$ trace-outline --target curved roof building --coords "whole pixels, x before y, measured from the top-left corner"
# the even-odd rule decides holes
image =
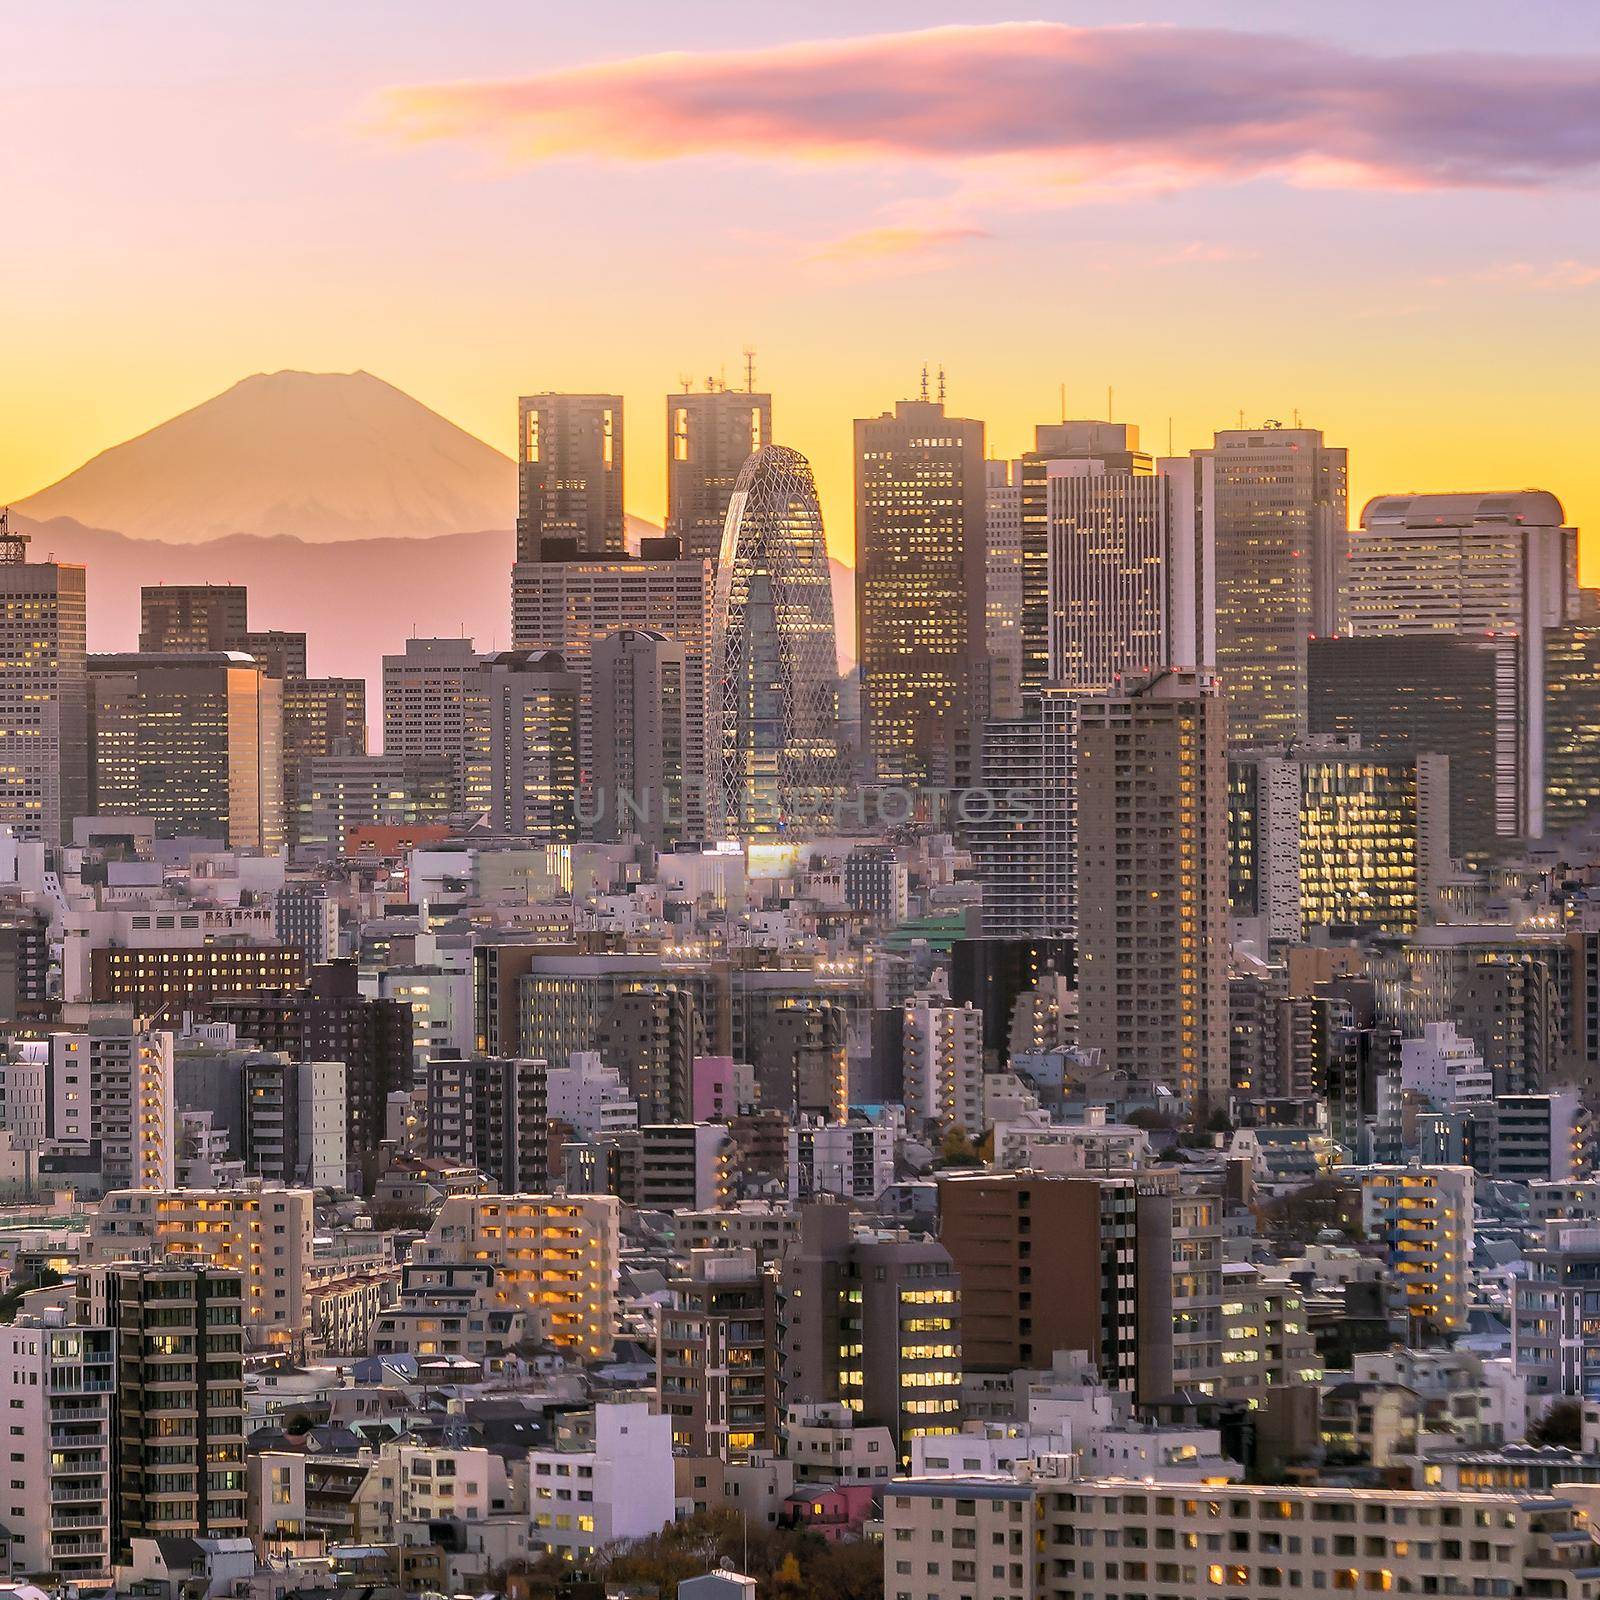
[[[710,664],[709,756],[712,815],[723,830],[741,835],[782,833],[815,816],[837,795],[840,777],[834,620],[825,538],[813,475],[805,456],[789,448],[767,444],[752,454],[741,469],[728,507],[718,568]]]

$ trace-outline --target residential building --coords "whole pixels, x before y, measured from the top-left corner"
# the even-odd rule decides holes
[[[689,766],[691,735],[688,717],[689,671],[687,647],[656,629],[621,629],[594,643],[591,666],[591,692],[594,729],[594,804],[587,813],[595,838],[609,840],[635,835],[659,849],[687,832],[687,787],[699,777]]]
[[[1401,1289],[1413,1329],[1448,1335],[1466,1328],[1470,1304],[1476,1174],[1466,1166],[1376,1166],[1351,1169],[1360,1185],[1363,1227],[1367,1237],[1383,1245],[1391,1272]]]
[[[929,1129],[939,1136],[956,1129],[976,1138],[984,1124],[982,1106],[984,1067],[982,1014],[969,1003],[958,1007],[940,996],[925,994],[914,997],[903,1010],[903,1097],[908,1125],[912,1130]]]

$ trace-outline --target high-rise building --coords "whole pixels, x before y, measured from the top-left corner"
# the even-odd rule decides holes
[[[932,1131],[939,1136],[956,1129],[976,1138],[983,1125],[983,1085],[984,1079],[983,1014],[969,1003],[958,1006],[939,996],[924,994],[915,996],[903,1009],[903,1098],[909,1128]]]
[[[1193,673],[1169,673],[1081,701],[1078,772],[1080,1040],[1111,1070],[1164,1079],[1191,1113],[1201,1117],[1225,1103],[1229,1079],[1227,982],[1228,910],[1226,712],[1215,678]]]
[[[254,659],[237,651],[177,652],[93,656],[89,661],[92,737],[92,792],[95,810],[101,814],[151,817],[160,837],[213,839],[233,848],[276,852],[284,846],[283,683],[268,676]]]
[[[468,741],[469,713],[477,686],[481,660],[470,638],[408,638],[403,654],[383,656],[384,757],[449,758],[456,772],[456,809],[464,807],[464,766]]]
[[[623,420],[623,400],[620,395],[547,393],[519,399],[519,501],[517,527],[517,561],[538,561],[544,539],[576,540],[578,551],[589,555],[620,554],[625,550]]]
[[[454,1165],[476,1167],[501,1193],[544,1193],[550,1189],[547,1067],[544,1061],[440,1056],[428,1060],[423,1075],[426,1099],[425,1148],[431,1158]]]
[[[772,441],[771,394],[731,390],[708,383],[704,392],[687,391],[667,397],[667,534],[678,538],[686,558],[719,560],[727,511],[740,470],[749,456]]]
[[[1296,737],[1307,731],[1307,648],[1310,637],[1335,632],[1347,544],[1347,451],[1325,445],[1320,429],[1269,427],[1218,431],[1210,455],[1214,474],[1217,665],[1226,695],[1231,736],[1240,745],[1263,745]]]
[[[1574,620],[1578,611],[1577,530],[1567,525],[1560,502],[1548,492],[1531,490],[1510,493],[1385,496],[1370,501],[1363,512],[1361,530],[1352,538],[1343,612],[1345,628],[1356,637],[1403,634],[1510,635],[1518,640],[1518,767],[1522,805],[1516,831],[1537,838],[1544,832],[1545,674],[1544,630]]]
[[[1134,425],[1092,420],[1075,420],[1035,427],[1035,448],[1020,460],[1013,472],[1020,489],[1020,565],[1021,695],[1025,701],[1037,694],[1048,680],[1051,618],[1049,571],[1051,534],[1050,477],[1065,462],[1085,463],[1116,477],[1148,477],[1156,470],[1152,456],[1140,449],[1138,429]]]
[[[90,812],[85,570],[81,565],[27,561],[28,536],[11,530],[7,515],[0,511],[0,824],[12,826],[22,838],[58,844],[70,838],[73,818]]]
[[[817,817],[827,809],[840,787],[836,650],[830,574],[819,504],[809,463],[796,451],[771,444],[752,455],[741,470],[730,506],[717,578],[710,654],[708,736],[712,819],[723,829],[741,834],[779,832]]]
[[[1600,800],[1600,626],[1577,624],[1544,630],[1545,741],[1544,745],[1545,829],[1552,832],[1583,822]]]
[[[1431,913],[1435,890],[1451,873],[1448,760],[1435,754],[1380,754],[1325,739],[1283,749],[1236,751],[1229,761],[1230,897],[1234,916],[1249,925],[1260,950],[1280,941],[1297,942],[1311,929],[1335,926],[1373,933],[1410,933]]]
[[[1471,1309],[1476,1175],[1470,1167],[1414,1165],[1408,1167],[1374,1166],[1358,1170],[1362,1208],[1362,1223],[1367,1238],[1383,1246],[1390,1271],[1403,1293],[1412,1328],[1447,1336],[1461,1332],[1467,1326]]]
[[[596,839],[615,840],[634,833],[658,848],[687,833],[686,784],[694,776],[689,769],[689,663],[687,646],[656,629],[623,629],[596,642],[592,650],[590,692],[594,753],[593,782],[592,830]]]
[[[782,1400],[785,1407],[817,1402],[841,1402],[855,1411],[857,1424],[888,1427],[904,1459],[914,1437],[957,1432],[961,1413],[962,1287],[949,1251],[935,1240],[877,1230],[857,1234],[852,1213],[841,1203],[821,1203],[801,1207],[799,1236],[786,1251],[781,1266]]]
[[[247,1484],[244,1458],[243,1309],[241,1273],[211,1265],[165,1265],[114,1268],[105,1275],[106,1320],[116,1336],[117,1376],[115,1425],[116,1459],[114,1542],[120,1559],[126,1559],[131,1539],[157,1537],[247,1539]]]
[[[1451,850],[1467,860],[1479,859],[1521,833],[1528,776],[1521,761],[1518,725],[1518,641],[1509,635],[1393,634],[1315,638],[1309,645],[1309,720],[1311,735],[1357,740],[1363,750],[1382,755],[1432,753],[1449,759]]]
[[[1079,696],[1048,686],[1018,719],[988,721],[983,733],[983,802],[970,801],[964,830],[982,892],[982,929],[984,936],[1010,938],[1069,937],[1076,931],[1077,912],[1076,777]]]
[[[10,1496],[1,1496],[12,1568],[69,1585],[91,1580],[98,1589],[111,1572],[113,1408],[117,1366],[113,1330],[105,1326],[69,1326],[64,1309],[16,1316],[0,1343],[0,1397],[7,1401]]]
[[[289,676],[282,679],[282,760],[286,830],[290,843],[298,842],[304,786],[311,762],[329,757],[362,756],[368,752],[364,678],[316,679]]]
[[[984,717],[987,485],[982,422],[946,416],[943,401],[931,401],[898,401],[893,412],[855,422],[856,596],[864,742],[873,778],[883,786],[908,786],[924,780],[961,785],[970,782],[977,728]]]
[[[50,1041],[51,1096],[56,1112],[52,1136],[62,1142],[99,1141],[104,1187],[150,1190],[170,1189],[174,1181],[175,1119],[174,1112],[173,1035],[130,1017],[92,1017],[81,1030],[52,1033]]]
[[[985,462],[986,480],[985,601],[985,645],[989,658],[989,714],[1003,720],[1021,714],[1022,654],[1022,465],[1019,461],[991,460]]]
[[[268,1182],[341,1190],[346,1187],[348,1161],[344,1063],[337,1061],[295,1061],[282,1052],[255,1052],[244,1062],[241,1078],[243,1118],[243,1155],[248,1171]]]
[[[580,679],[557,652],[517,650],[492,654],[482,665],[466,760],[466,799],[468,811],[486,818],[490,831],[566,842],[576,836],[579,802],[578,736]]]
[[[248,652],[248,590],[242,585],[174,585],[144,587],[141,591],[140,653],[198,654],[221,652]]]
[[[557,651],[580,679],[579,762],[585,788],[592,785],[596,771],[593,654],[597,642],[625,629],[649,629],[685,647],[686,803],[692,833],[703,831],[706,753],[707,669],[713,606],[712,561],[680,559],[675,540],[647,541],[641,558],[535,560],[519,562],[513,572],[513,639],[517,649]],[[586,803],[585,812],[592,816],[595,806]]]
[[[306,633],[274,629],[246,631],[239,648],[259,661],[269,675],[282,680],[307,678],[307,637]]]
[[[1107,690],[1126,676],[1144,675],[1169,668],[1208,668],[1214,656],[1214,565],[1211,522],[1211,458],[1164,459],[1154,476],[1108,469],[1105,458],[1051,460],[1044,467],[1049,536],[1047,571],[1049,615],[1048,671],[1051,682],[1079,690]]]

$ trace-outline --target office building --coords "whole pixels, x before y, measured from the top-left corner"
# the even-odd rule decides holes
[[[1216,586],[1216,662],[1228,703],[1230,734],[1236,744],[1255,746],[1296,738],[1307,731],[1307,651],[1310,638],[1336,631],[1347,544],[1347,451],[1325,445],[1320,429],[1268,427],[1218,431],[1212,451],[1195,453],[1212,460]]]
[[[623,398],[619,395],[546,393],[519,399],[517,561],[539,561],[544,539],[575,540],[579,551],[591,555],[621,554],[625,547]]]
[[[635,834],[658,850],[687,833],[687,785],[698,776],[690,769],[689,666],[687,646],[655,629],[623,629],[594,643],[591,666],[591,711],[594,729],[593,804],[587,813],[595,839],[612,840]]]
[[[705,391],[685,391],[667,397],[667,497],[666,534],[678,539],[686,558],[719,561],[727,512],[740,470],[748,457],[772,441],[771,394],[729,390],[708,381]]]
[[[282,680],[282,754],[284,809],[290,844],[296,843],[302,817],[300,809],[311,763],[322,759],[367,755],[367,734],[364,679],[287,677]]]
[[[1227,1099],[1229,1063],[1226,967],[1228,934],[1226,713],[1216,682],[1206,675],[1168,673],[1111,695],[1086,697],[1080,704],[1078,767],[1078,968],[1080,1043],[1101,1052],[1102,1066],[1134,1077],[1154,1076],[1172,1087],[1189,1113],[1202,1118]]]
[[[990,460],[985,462],[986,482],[985,521],[985,646],[989,659],[988,715],[1000,719],[1015,717],[1022,711],[1022,469],[1020,461]]]
[[[106,1194],[90,1224],[84,1258],[91,1264],[142,1260],[171,1265],[203,1263],[239,1275],[242,1327],[247,1348],[303,1354],[309,1327],[307,1272],[313,1253],[314,1197],[310,1189],[265,1185],[253,1179],[237,1189],[112,1190]]]
[[[139,649],[141,653],[203,654],[225,652],[248,652],[248,590],[238,585],[145,586],[141,591],[141,619]]]
[[[80,565],[27,561],[28,536],[12,530],[7,516],[0,511],[0,823],[14,828],[21,838],[58,845],[71,837],[72,819],[90,811],[85,569]]]
[[[89,661],[93,809],[102,814],[152,817],[159,837],[212,840],[227,847],[273,853],[284,848],[283,683],[269,677],[254,659],[237,651],[189,653],[172,652],[93,656]]]
[[[1297,942],[1312,928],[1335,927],[1387,933],[1410,933],[1433,911],[1435,889],[1450,877],[1450,791],[1447,759],[1431,754],[1376,754],[1327,739],[1278,750],[1235,751],[1229,760],[1230,897],[1233,914],[1262,952],[1279,941]]]
[[[481,658],[469,638],[410,638],[402,654],[383,657],[383,748],[385,757],[448,758],[457,776],[457,810],[465,804],[461,784],[468,744],[470,710],[477,690]]]
[[[715,1456],[725,1461],[745,1459],[754,1451],[778,1451],[780,1365],[777,1273],[762,1266],[753,1250],[690,1250],[685,1274],[673,1280],[674,1304],[662,1310],[657,1337],[657,1380],[662,1412],[671,1417],[673,1448],[695,1457]]]
[[[1451,852],[1470,861],[1482,859],[1522,833],[1529,774],[1520,756],[1517,639],[1507,634],[1492,635],[1384,633],[1312,639],[1308,649],[1310,735],[1359,742],[1360,749],[1378,754],[1431,754],[1449,759]],[[1554,738],[1558,723],[1552,718],[1548,725]]]
[[[714,597],[711,561],[679,559],[675,541],[647,541],[642,558],[568,558],[522,561],[513,569],[513,639],[517,649],[558,652],[580,679],[579,759],[582,772],[592,778],[596,766],[593,652],[599,641],[626,629],[656,631],[685,648],[686,788],[691,831],[703,829],[706,760],[707,674]]]
[[[272,942],[258,942],[245,935],[222,934],[205,940],[133,946],[97,946],[89,953],[89,999],[97,1005],[124,1006],[140,1017],[150,1017],[224,999],[303,982],[307,960],[300,949]]]
[[[211,1264],[166,1265],[114,1268],[104,1276],[105,1318],[116,1338],[117,1378],[115,1422],[116,1462],[114,1539],[119,1560],[126,1560],[132,1538],[248,1538],[243,1375],[244,1313],[240,1272]]]
[[[535,1325],[535,1335],[583,1360],[599,1360],[610,1356],[614,1340],[620,1203],[610,1196],[487,1195],[452,1195],[445,1200],[427,1237],[417,1246],[413,1259],[424,1265],[484,1260],[495,1266],[504,1304],[524,1311]]]
[[[970,799],[963,829],[982,890],[982,934],[987,938],[1071,937],[1077,926],[1077,752],[1079,696],[1047,685],[1018,719],[989,721],[983,728],[982,765],[984,799]]]
[[[925,389],[921,400],[897,402],[894,412],[855,421],[856,597],[864,743],[873,777],[882,786],[970,782],[975,730],[984,718],[981,694],[986,652],[985,594],[987,494],[982,422],[946,416],[943,401],[929,401]]]
[[[306,633],[274,629],[248,631],[243,634],[242,643],[235,647],[256,658],[268,675],[281,680],[304,679],[308,676],[307,637]]]
[[[1211,516],[1213,460],[1205,456],[1164,461],[1153,476],[1109,469],[1105,458],[1053,459],[1044,465],[1048,526],[1048,674],[1051,682],[1076,690],[1106,691],[1125,678],[1177,667],[1191,670],[1208,667],[1215,656],[1215,595]]]
[[[443,754],[384,754],[313,757],[302,769],[296,848],[316,858],[344,856],[353,834],[376,829],[397,829],[421,839],[459,813],[463,802],[463,763],[459,758]]]
[[[1049,657],[1051,633],[1050,558],[1051,536],[1050,479],[1068,463],[1077,463],[1077,470],[1094,470],[1118,477],[1148,477],[1155,471],[1153,457],[1140,449],[1138,429],[1132,425],[1092,420],[1070,420],[1035,428],[1035,446],[1011,471],[1019,493],[1021,674],[1019,691],[1024,705],[1050,681]]]
[[[707,723],[711,821],[721,830],[741,836],[782,832],[830,814],[840,783],[836,645],[828,557],[810,463],[797,452],[774,444],[752,455],[740,472],[729,511],[724,557],[717,570],[708,679],[712,687]]]
[[[334,893],[323,883],[289,882],[273,895],[274,931],[279,943],[300,949],[310,965],[320,964],[339,957],[340,907]]]
[[[529,836],[548,841],[571,841],[577,834],[579,803],[579,715],[581,680],[558,653],[518,650],[494,654],[483,661],[472,717],[465,773],[467,811],[485,820],[491,833]]]
[[[1600,798],[1600,626],[1571,625],[1544,630],[1545,742],[1544,746],[1545,828],[1550,833],[1583,823]]]
[[[70,1325],[62,1308],[39,1315],[20,1313],[0,1336],[0,1397],[6,1400],[9,1496],[1,1498],[12,1569],[67,1584],[104,1582],[111,1570],[113,1415],[117,1360],[112,1328]]]
[[[1373,1166],[1357,1170],[1361,1196],[1363,1228],[1367,1238],[1384,1246],[1388,1268],[1402,1292],[1408,1317],[1415,1332],[1450,1336],[1466,1329],[1471,1307],[1471,1265],[1473,1256],[1475,1173],[1469,1166]]]
[[[1439,633],[1476,636],[1506,634],[1518,639],[1518,760],[1523,792],[1518,831],[1537,838],[1544,833],[1545,673],[1544,630],[1575,620],[1577,611],[1577,529],[1566,525],[1562,506],[1551,493],[1530,490],[1512,493],[1385,496],[1369,501],[1351,546],[1343,625],[1354,636]]]
[[[913,1437],[957,1432],[961,1413],[962,1286],[948,1250],[936,1241],[883,1230],[856,1232],[851,1211],[839,1203],[802,1206],[798,1238],[784,1255],[781,1268],[780,1326],[783,1352],[783,1406],[839,1401],[852,1409],[857,1424],[888,1427],[903,1458],[908,1459]]]

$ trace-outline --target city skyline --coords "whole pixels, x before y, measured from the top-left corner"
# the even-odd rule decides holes
[[[11,183],[30,236],[0,264],[0,286],[31,315],[10,331],[12,384],[0,399],[0,497],[19,497],[257,369],[375,370],[509,455],[518,394],[617,391],[633,415],[627,509],[659,524],[667,506],[662,400],[688,374],[741,384],[747,345],[774,406],[774,437],[814,461],[833,555],[850,558],[850,421],[915,394],[922,362],[946,368],[951,407],[986,422],[990,456],[1020,455],[1035,425],[1067,413],[1137,421],[1149,449],[1187,451],[1229,425],[1299,418],[1350,449],[1352,516],[1371,495],[1452,488],[1550,488],[1579,527],[1596,522],[1600,476],[1580,448],[1595,419],[1581,380],[1596,337],[1585,312],[1600,289],[1600,229],[1583,204],[1599,150],[1600,20],[1565,9],[1558,37],[1482,6],[1286,15],[1260,31],[1242,6],[1145,6],[1134,28],[1111,5],[1045,6],[1038,25],[981,24],[953,7],[878,6],[867,26],[836,5],[741,21],[737,44],[716,6],[661,17],[624,7],[612,39],[597,44],[580,19],[490,5],[447,30],[414,7],[353,10],[311,25],[186,16],[176,5],[69,40],[42,17],[9,23],[27,67],[13,101],[38,153]],[[1101,104],[1087,130],[1058,110],[1060,85],[1111,81],[1131,95],[1158,95],[1176,57],[1208,65],[1203,125],[1160,118],[1130,132]],[[851,102],[808,140],[769,116],[739,123],[740,95],[788,86],[802,106],[829,72],[885,86],[868,128]],[[629,145],[616,88],[657,136],[650,151]],[[1239,116],[1275,71],[1283,87],[1255,129]],[[1019,72],[1025,85],[1003,117],[1000,85]],[[951,58],[978,64],[952,82]]]

